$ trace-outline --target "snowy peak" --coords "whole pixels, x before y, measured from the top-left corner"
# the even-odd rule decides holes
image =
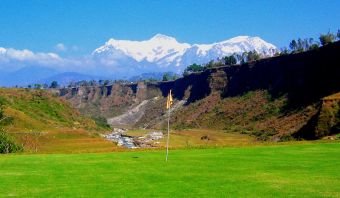
[[[157,34],[150,39],[150,40],[157,41],[175,41],[177,42],[175,38],[173,37],[172,37],[165,35],[161,34]]]
[[[251,39],[260,38],[258,37],[242,36],[239,36],[232,38],[225,41],[223,42],[233,43],[237,43],[246,42],[250,40]]]
[[[146,60],[146,61],[151,62],[157,61],[166,57],[171,61],[178,55],[183,54],[185,50],[191,46],[185,43],[178,43],[175,38],[160,34],[158,34],[149,39],[150,40],[141,41],[119,40],[111,39],[102,46],[96,49],[92,54],[96,56],[100,56],[105,53],[106,55],[115,53],[119,52],[123,54],[127,57],[131,58],[139,62]]]
[[[252,51],[254,50],[264,55],[269,56],[273,55],[273,51],[277,49],[274,45],[265,41],[258,37],[243,36],[239,36],[230,39],[215,43],[211,44],[198,44],[192,45],[197,48],[197,55],[201,56],[205,56],[211,53],[210,60],[215,58],[233,54],[234,53],[240,54],[241,53],[248,51]],[[215,54],[211,54],[212,52]]]
[[[123,65],[117,65],[120,66],[130,66],[132,63],[136,68],[136,65],[150,66],[157,66],[160,68],[166,68],[170,69],[174,67],[183,68],[192,63],[198,63],[200,64],[209,62],[211,60],[235,53],[239,54],[247,51],[251,51],[255,50],[260,53],[266,56],[272,56],[277,48],[274,45],[263,40],[259,37],[241,36],[236,37],[223,41],[210,44],[196,44],[180,43],[173,37],[161,34],[157,34],[148,40],[140,41],[121,40],[111,39],[102,46],[96,49],[92,54],[94,56],[101,59],[114,59],[116,64],[118,62]],[[122,63],[122,60],[129,60],[129,63]]]

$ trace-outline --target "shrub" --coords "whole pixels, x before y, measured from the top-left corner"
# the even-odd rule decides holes
[[[340,141],[340,133],[335,136],[337,140],[338,138]]]
[[[292,135],[286,134],[281,136],[279,141],[282,142],[291,141],[295,139],[291,136]]]
[[[96,125],[102,128],[106,129],[110,129],[110,126],[107,122],[106,118],[99,116],[94,116],[91,118],[95,121]]]
[[[335,38],[334,34],[333,34],[329,32],[330,33],[325,34],[321,34],[319,38],[321,43],[323,46],[330,43],[334,42]]]
[[[0,153],[4,154],[9,153],[11,153],[23,151],[23,147],[19,145],[17,145],[11,137],[1,129],[0,130]]]

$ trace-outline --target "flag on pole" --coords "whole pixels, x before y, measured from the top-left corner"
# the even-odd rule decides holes
[[[171,93],[171,89],[170,91],[167,98],[166,108],[168,109],[168,128],[167,135],[166,150],[166,162],[168,161],[169,145],[170,128],[170,118],[171,106],[173,102],[172,94]]]
[[[167,98],[166,108],[169,109],[170,109],[172,104],[173,104],[173,100],[171,92],[171,89]]]

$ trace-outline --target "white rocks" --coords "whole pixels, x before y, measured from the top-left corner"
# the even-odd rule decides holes
[[[151,132],[147,134],[147,138],[148,137],[153,140],[158,140],[163,138],[163,133],[161,132]]]
[[[113,132],[118,133],[122,133],[122,134],[126,132],[127,130],[126,129],[118,128],[113,128]]]
[[[112,133],[111,134],[103,135],[102,136],[107,139],[111,141],[116,142],[118,146],[123,146],[130,149],[139,148],[153,147],[152,143],[156,144],[160,144],[159,143],[158,141],[154,142],[155,140],[159,140],[164,138],[164,136],[162,132],[158,132],[156,131],[147,133],[145,136],[134,137],[123,134],[128,130],[124,129],[114,128]]]
[[[129,136],[123,135],[126,131],[125,129],[114,128],[112,133],[107,135],[103,135],[103,137],[111,141],[116,142],[118,146],[123,146],[125,147],[135,149],[133,148],[138,148],[135,144],[133,139],[134,138]]]

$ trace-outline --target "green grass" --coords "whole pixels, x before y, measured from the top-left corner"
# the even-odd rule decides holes
[[[277,146],[266,146],[235,148],[200,149],[178,150],[171,150],[168,164],[164,163],[164,151],[140,151],[96,154],[5,155],[0,157],[0,196],[41,197],[75,196],[94,197],[219,197],[340,197],[340,191],[340,143],[315,143],[313,144]]]
[[[57,97],[45,90],[18,89],[12,88],[0,88],[0,101],[3,106],[5,116],[11,117],[14,121],[5,127],[7,131],[14,132],[41,131],[49,129],[64,127],[74,128],[72,127],[91,129],[105,129],[95,124],[95,121],[83,116],[76,110],[72,108],[68,102]]]

